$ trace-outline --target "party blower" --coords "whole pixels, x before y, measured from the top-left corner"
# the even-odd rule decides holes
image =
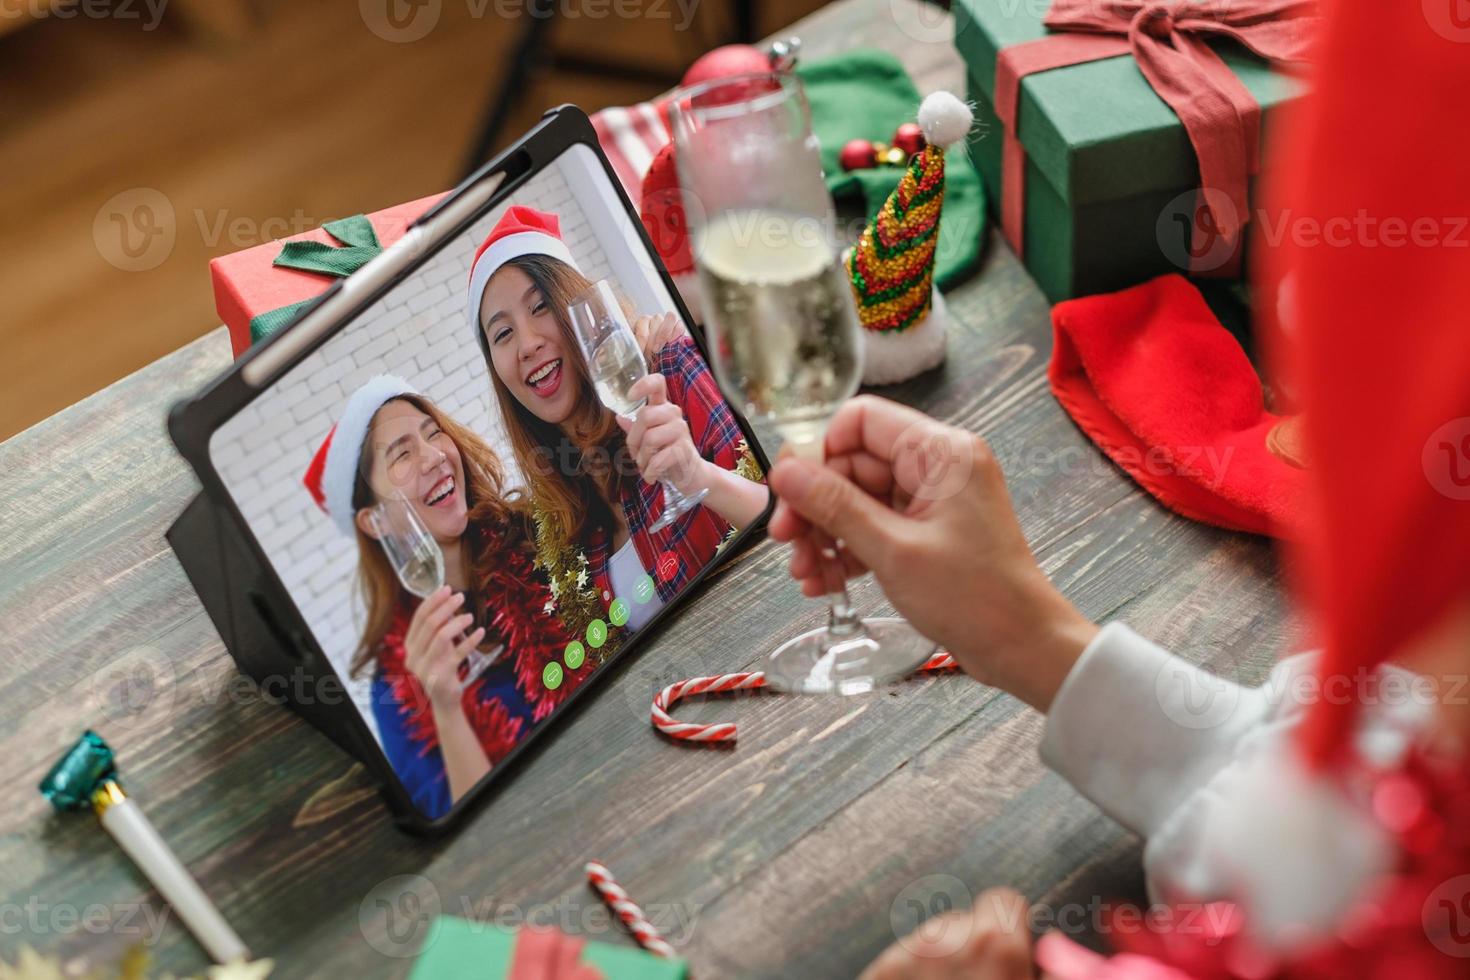
[[[121,788],[113,751],[102,737],[87,729],[38,785],[42,794],[59,811],[80,811],[90,804],[105,829],[174,909],[209,955],[219,964],[240,964],[249,960],[248,949],[135,803]]]

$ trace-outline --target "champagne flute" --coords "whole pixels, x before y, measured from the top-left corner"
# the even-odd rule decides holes
[[[400,582],[407,591],[421,599],[426,599],[445,584],[445,570],[443,554],[439,545],[407,500],[391,497],[375,505],[370,512],[370,521],[381,545]],[[494,663],[504,649],[503,645],[489,654],[472,649],[460,668],[461,691]]]
[[[718,79],[678,91],[671,101],[678,170],[706,314],[714,371],[725,393],[751,416],[769,421],[796,454],[821,460],[826,426],[840,404],[857,391],[862,373],[862,338],[852,291],[836,247],[834,210],[825,183],[801,80],[783,71]],[[829,603],[828,624],[787,641],[765,656],[767,683],[787,692],[858,694],[904,677],[923,663],[938,647],[901,618],[859,618],[849,602],[838,543],[819,533],[817,541]]]
[[[603,278],[591,284],[570,303],[568,309],[573,329],[599,399],[610,411],[634,419],[647,400],[630,395],[632,387],[649,373],[643,352],[609,281]],[[708,493],[708,489],[686,496],[667,479],[661,479],[665,508],[649,527],[649,531],[658,531],[673,524],[682,515],[697,506]]]

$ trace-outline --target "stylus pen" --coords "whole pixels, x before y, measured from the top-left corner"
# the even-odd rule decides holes
[[[248,949],[136,804],[124,791],[119,782],[112,749],[100,736],[88,729],[43,779],[38,788],[58,811],[80,811],[90,804],[102,825],[172,907],[209,955],[219,964],[249,961]]]

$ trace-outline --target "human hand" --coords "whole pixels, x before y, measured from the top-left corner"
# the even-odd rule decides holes
[[[891,602],[921,633],[946,647],[966,672],[985,683],[1005,689],[1043,711],[1097,629],[1054,588],[1034,560],[1011,505],[1001,469],[983,438],[941,423],[907,407],[872,396],[858,396],[839,408],[825,434],[825,463],[783,455],[770,474],[770,484],[779,501],[769,528],[773,538],[795,545],[789,568],[807,596],[825,593],[820,554],[812,532],[814,526],[843,542],[844,570],[849,577],[871,570]]]
[[[686,332],[678,316],[671,312],[660,315],[644,314],[633,319],[631,326],[636,339],[648,362],[650,370],[654,369],[658,353],[664,346],[685,336]]]
[[[958,910],[928,919],[879,955],[860,976],[860,980],[1021,980],[1035,977],[1028,924],[1029,905],[1023,896],[1007,887],[985,890],[969,910]]]
[[[633,421],[619,415],[618,422],[625,432],[628,448],[643,479],[649,484],[665,478],[683,494],[690,495],[709,488],[712,475],[708,469],[714,465],[699,456],[681,408],[668,401],[666,380],[662,374],[653,372],[638,381],[629,392],[635,397],[648,399]]]
[[[473,615],[456,613],[464,602],[464,595],[444,586],[421,602],[411,618],[404,640],[406,667],[422,686],[435,712],[460,706],[461,689],[458,668],[460,664],[485,636],[486,628],[480,627],[461,638],[461,632],[473,622]]]

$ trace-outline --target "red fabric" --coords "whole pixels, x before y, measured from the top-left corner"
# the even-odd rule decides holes
[[[312,459],[303,477],[303,483],[315,502],[322,511],[326,514],[326,500],[322,485],[322,481],[325,470],[326,460],[337,426],[333,425]]]
[[[581,962],[584,941],[555,929],[542,930],[522,927],[517,932],[506,980],[602,980],[604,974],[593,965]]]
[[[1370,773],[1360,795],[1373,802],[1372,814],[1399,848],[1398,866],[1368,885],[1335,931],[1282,953],[1255,942],[1249,929],[1249,910],[1226,901],[1174,909],[1158,905],[1145,910],[1113,905],[1103,923],[1121,953],[1106,958],[1080,947],[1056,931],[1048,934],[1036,945],[1036,962],[1054,980],[1333,980],[1344,977],[1419,980],[1461,980],[1467,973],[1464,954],[1470,947],[1463,919],[1467,890],[1461,878],[1470,866],[1470,770],[1414,753],[1394,771]]]
[[[1210,235],[1237,242],[1249,215],[1248,176],[1257,169],[1260,108],[1243,84],[1205,41],[1228,37],[1271,61],[1303,61],[1317,30],[1316,0],[1172,0],[1116,0],[1107,4],[1090,0],[1054,0],[1044,22],[1055,34],[1002,51],[997,63],[996,110],[1004,125],[1002,219],[1004,232],[1018,254],[1023,254],[1022,210],[1025,156],[1016,132],[1020,78],[1030,73],[1131,52],[1152,88],[1175,111],[1188,134],[1199,162],[1202,187],[1208,192],[1200,202],[1214,220],[1210,228],[1196,221],[1195,237]],[[1195,252],[1205,252],[1204,242],[1197,239]]]
[[[471,265],[471,269],[485,251],[495,242],[511,235],[529,232],[548,236],[561,242],[562,238],[559,226],[559,218],[555,213],[544,212],[528,206],[515,205],[508,208],[475,252]]]
[[[677,276],[694,272],[690,235],[684,203],[679,187],[674,143],[667,143],[655,156],[643,180],[639,214],[656,250],[670,273]]]
[[[1281,360],[1307,408],[1305,436],[1310,468],[1311,539],[1302,562],[1304,595],[1316,614],[1325,645],[1323,675],[1348,675],[1399,653],[1404,643],[1470,594],[1470,351],[1470,232],[1465,225],[1470,212],[1470,129],[1464,124],[1470,69],[1470,29],[1453,21],[1454,5],[1340,3],[1329,26],[1311,110],[1295,120],[1288,135],[1284,175],[1271,211],[1291,215],[1280,249],[1268,256],[1268,278],[1293,273],[1296,346],[1282,349]],[[1334,757],[1355,720],[1357,705],[1324,699],[1309,716],[1304,735],[1308,757],[1319,765]],[[1381,224],[1349,233],[1345,248],[1296,234],[1294,229],[1355,221],[1363,214]],[[1427,229],[1423,234],[1390,237],[1390,220]],[[1364,139],[1364,120],[1373,120],[1372,139]]]
[[[257,315],[317,296],[329,287],[331,280],[319,274],[274,266],[283,241],[307,240],[330,244],[335,240],[319,226],[305,233],[289,236],[214,258],[209,265],[217,313],[229,330],[233,355],[238,357],[251,347],[250,320]],[[442,194],[424,198],[367,214],[381,245],[385,248],[400,239],[411,224],[438,202]]]
[[[1295,530],[1302,474],[1266,450],[1266,435],[1281,419],[1265,409],[1260,381],[1240,345],[1216,320],[1196,288],[1179,275],[1167,275],[1122,292],[1062,302],[1053,309],[1054,347],[1049,373],[1053,392],[1080,427],[1111,457],[1159,501],[1185,517],[1232,529],[1283,537]]]

